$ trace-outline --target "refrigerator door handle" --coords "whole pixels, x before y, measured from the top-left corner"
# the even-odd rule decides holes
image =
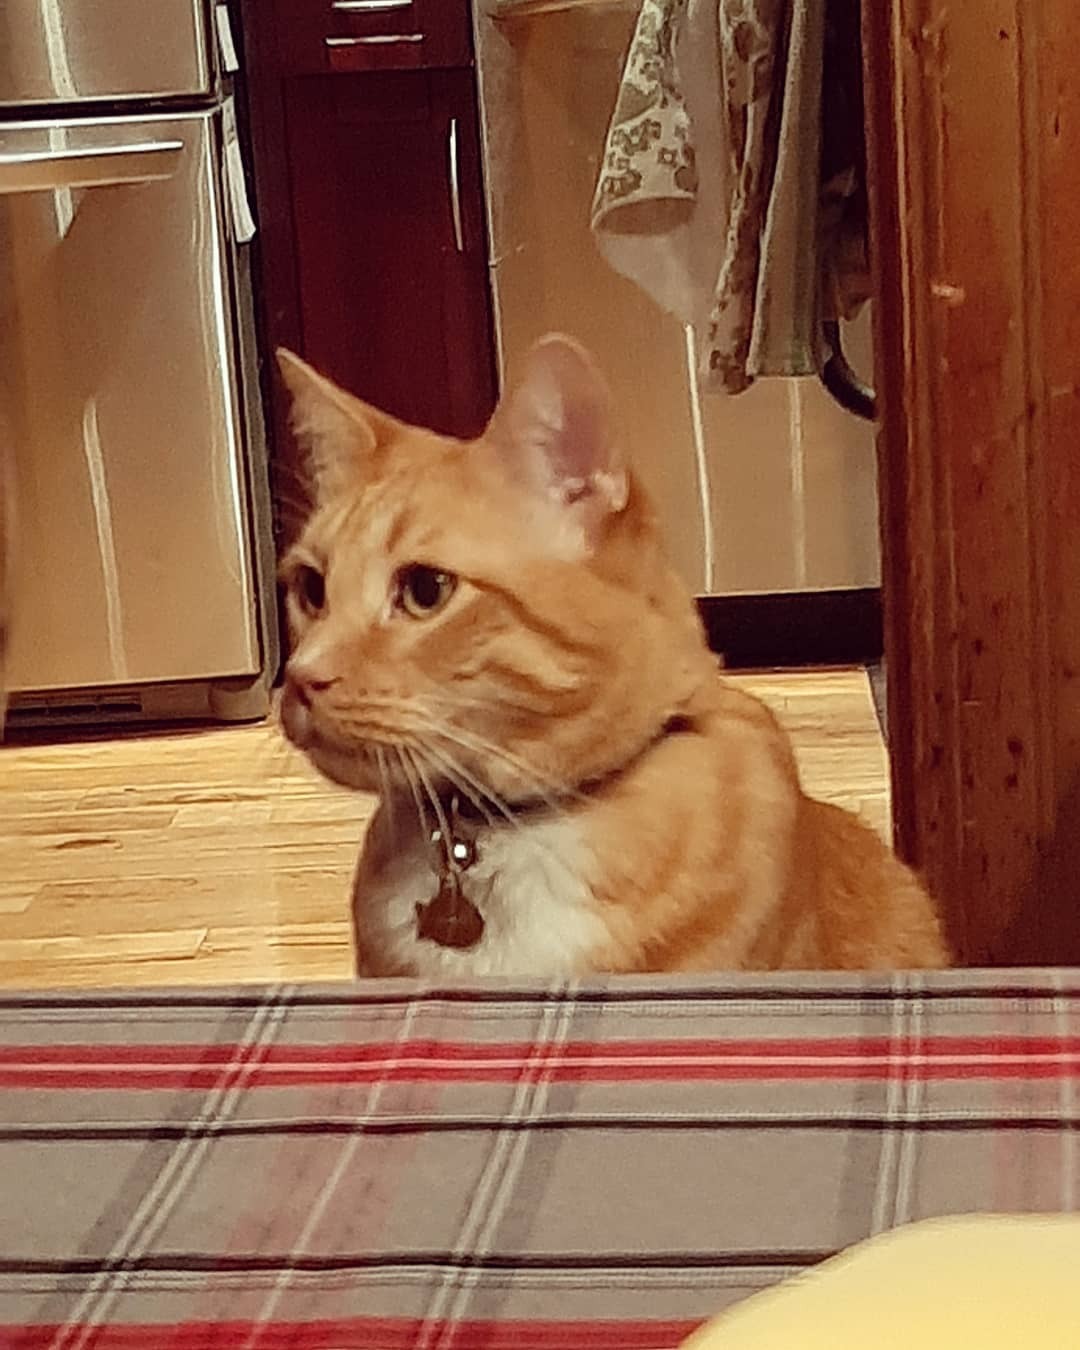
[[[179,168],[184,146],[182,140],[159,140],[107,147],[81,148],[60,148],[55,150],[0,154],[0,196],[48,190],[89,188],[160,181],[173,177]]]

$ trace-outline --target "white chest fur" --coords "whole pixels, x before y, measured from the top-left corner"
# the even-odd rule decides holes
[[[411,974],[422,977],[447,978],[493,975],[568,977],[588,970],[591,956],[604,942],[607,931],[589,886],[589,854],[574,818],[547,816],[480,832],[476,860],[462,876],[464,893],[484,917],[484,932],[477,946],[457,951],[417,935],[417,907],[433,899],[439,886],[434,852],[413,821],[395,821],[381,808],[369,831],[354,882],[353,903],[358,965],[361,974]]]

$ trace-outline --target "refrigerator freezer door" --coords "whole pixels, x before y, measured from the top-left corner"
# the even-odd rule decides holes
[[[0,105],[15,106],[74,101],[114,101],[179,96],[202,96],[211,92],[212,70],[209,58],[206,0],[2,0],[0,7]]]
[[[217,113],[181,117],[0,125],[0,420],[15,447],[20,524],[9,676],[14,691],[93,688],[247,675],[261,668],[233,339],[235,327],[220,185]]]

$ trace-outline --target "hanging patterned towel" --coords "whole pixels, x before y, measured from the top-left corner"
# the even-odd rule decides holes
[[[704,388],[735,393],[745,389],[757,375],[810,375],[821,367],[820,324],[823,318],[854,316],[869,296],[859,13],[859,0],[644,0],[630,48],[593,203],[592,227],[608,262],[697,332]]]

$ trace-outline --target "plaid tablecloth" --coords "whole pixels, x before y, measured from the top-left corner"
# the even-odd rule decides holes
[[[960,1211],[1070,1211],[1077,1204],[1080,1148],[1080,973],[967,974],[874,981],[848,977],[639,981],[552,988],[497,985],[441,992],[403,983],[90,997],[34,996],[0,998],[0,1345],[6,1350],[209,1350],[210,1346],[318,1350],[669,1350],[710,1314],[875,1232],[922,1217]]]

